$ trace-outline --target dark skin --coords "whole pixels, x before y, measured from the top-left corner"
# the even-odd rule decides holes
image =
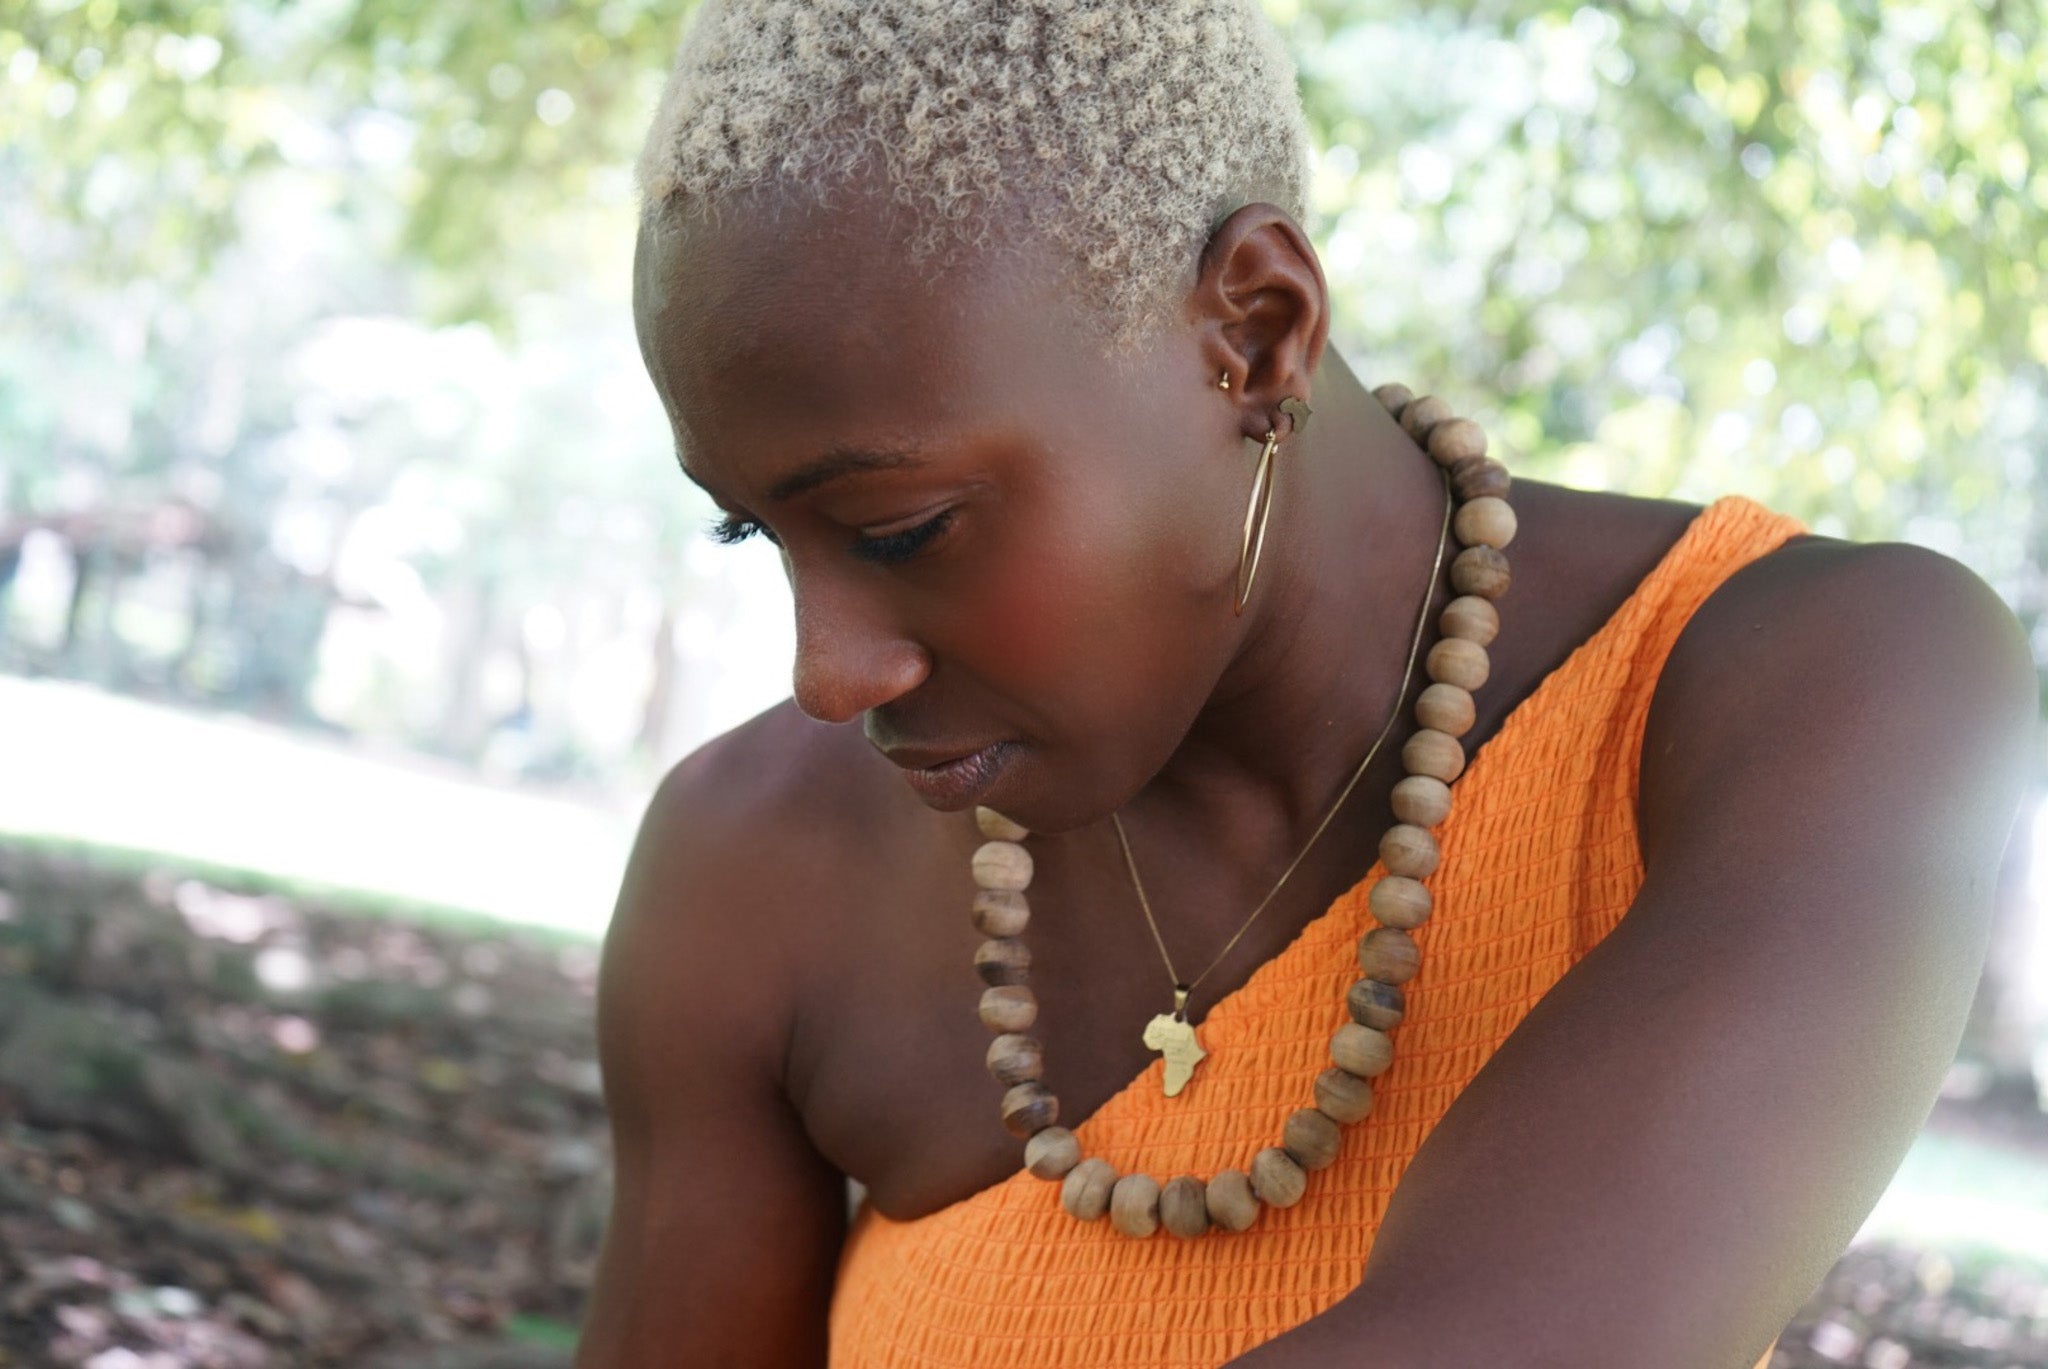
[[[1328,296],[1311,246],[1282,210],[1249,204],[1215,231],[1173,320],[1119,367],[1090,348],[1078,290],[1030,239],[938,275],[901,260],[901,225],[859,195],[823,211],[763,196],[723,224],[642,236],[635,303],[644,349],[691,478],[780,541],[799,626],[794,697],[682,761],[651,802],[607,942],[598,1023],[618,1157],[618,1196],[578,1366],[820,1366],[849,1174],[886,1216],[909,1220],[962,1200],[1016,1172],[1021,1147],[997,1125],[969,964],[972,822],[928,808],[878,747],[1018,745],[987,802],[1035,831],[1031,952],[1063,1123],[1084,1120],[1148,1064],[1138,1033],[1167,986],[1106,820],[1121,811],[1177,965],[1207,965],[1305,841],[1388,716],[1443,512],[1435,471],[1327,345]],[[1657,682],[1639,776],[1645,884],[1622,925],[1564,977],[1461,1096],[1405,1175],[1353,1296],[1234,1363],[1243,1366],[1749,1366],[1818,1282],[1897,1167],[1951,1057],[1984,948],[1992,879],[2017,805],[2035,686],[2020,628],[1984,586],[1954,563],[1910,547],[1799,538],[1735,574],[1690,621]],[[1468,753],[1619,607],[1699,509],[1517,481],[1514,573]],[[1368,872],[1389,813],[1405,719],[1306,861],[1196,996],[1196,1020]],[[1264,559],[1245,615],[1230,612],[1252,453],[1289,394],[1313,404],[1314,423],[1287,438]],[[772,488],[823,451],[915,448],[921,463],[857,472],[785,499]]]

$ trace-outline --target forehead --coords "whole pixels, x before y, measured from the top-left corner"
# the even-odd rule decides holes
[[[901,210],[873,196],[849,194],[823,206],[760,194],[718,214],[644,229],[636,256],[635,311],[644,354],[691,470],[703,475],[789,444],[917,445],[951,422],[1009,423],[1038,410],[1062,388],[1085,380],[1093,345],[1083,299],[1056,254],[1028,237],[942,262],[914,259],[908,247],[913,230]]]

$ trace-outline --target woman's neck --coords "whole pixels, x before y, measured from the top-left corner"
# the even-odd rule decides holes
[[[1171,810],[1171,823],[1226,859],[1264,865],[1276,849],[1291,855],[1306,842],[1387,722],[1401,687],[1425,586],[1443,526],[1443,478],[1331,348],[1317,372],[1313,423],[1278,449],[1269,527],[1242,646],[1181,746],[1125,811]],[[1398,745],[1403,730],[1397,722],[1382,757]],[[1447,585],[1450,545],[1435,585]]]

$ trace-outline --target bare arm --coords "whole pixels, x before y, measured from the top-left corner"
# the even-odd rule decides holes
[[[1527,1369],[1747,1369],[1811,1294],[1885,1187],[1931,1105],[1956,1044],[1985,951],[1993,882],[2025,775],[2037,691],[2022,632],[1987,588],[1954,563],[1910,547],[1818,544],[1793,548],[1733,576],[1688,625],[1661,677],[1645,735],[1640,809],[1646,881],[1621,924],[1561,979],[1488,1062],[1422,1147],[1395,1194],[1358,1290],[1335,1308],[1235,1362],[1245,1369],[1416,1369],[1487,1364]]]
[[[844,1178],[815,1153],[781,1087],[790,1026],[792,969],[782,930],[763,914],[773,899],[765,868],[750,860],[746,767],[720,757],[717,742],[673,770],[651,801],[634,848],[604,949],[597,1004],[599,1047],[616,1155],[616,1189],[593,1295],[576,1360],[577,1369],[816,1369],[826,1362],[825,1317],[846,1219]]]

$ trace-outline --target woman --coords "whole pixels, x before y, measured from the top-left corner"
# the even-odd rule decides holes
[[[636,322],[684,469],[726,513],[718,535],[777,543],[796,606],[795,696],[682,761],[652,800],[608,937],[598,1023],[618,1154],[618,1195],[579,1362],[586,1369],[663,1365],[1750,1366],[1812,1291],[1881,1191],[1936,1093],[1982,960],[1992,877],[2016,809],[2035,683],[2018,625],[1979,580],[1929,551],[1823,539],[1741,497],[1699,507],[1509,480],[1441,403],[1367,388],[1327,345],[1331,302],[1302,218],[1305,144],[1290,66],[1251,1],[811,4],[709,0],[695,21],[643,158]]]

